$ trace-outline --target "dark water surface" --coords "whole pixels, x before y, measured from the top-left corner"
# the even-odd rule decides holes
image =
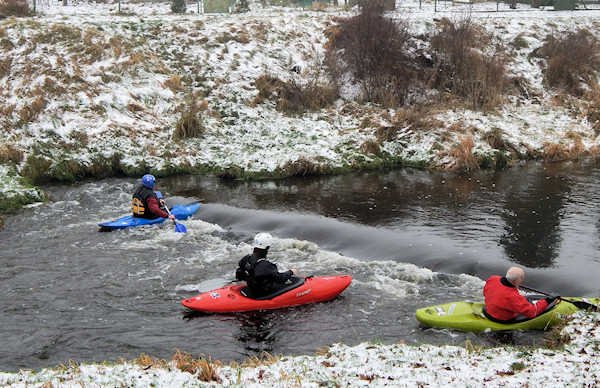
[[[367,341],[448,344],[493,344],[509,342],[528,345],[542,343],[541,333],[478,334],[422,328],[413,316],[418,307],[458,300],[482,300],[481,289],[487,276],[504,273],[514,263],[526,268],[526,285],[568,296],[599,296],[600,267],[599,163],[589,161],[557,164],[530,163],[501,172],[479,172],[466,176],[410,169],[326,177],[254,182],[222,181],[212,177],[184,176],[159,179],[156,186],[175,204],[201,200],[203,204],[192,220],[185,221],[187,234],[174,233],[172,223],[100,234],[97,223],[128,213],[128,205],[136,180],[116,179],[47,188],[53,200],[50,204],[28,208],[5,218],[5,227],[0,230],[0,370],[7,371],[69,363],[137,358],[141,353],[169,359],[176,349],[196,355],[201,354],[223,361],[241,361],[264,351],[274,354],[314,354],[315,349],[337,342],[352,344]],[[269,256],[283,269],[295,267],[304,275],[352,274],[354,280],[347,290],[330,302],[273,311],[225,315],[190,314],[179,301],[232,279],[238,260],[249,251],[253,235],[266,230],[277,238]]]

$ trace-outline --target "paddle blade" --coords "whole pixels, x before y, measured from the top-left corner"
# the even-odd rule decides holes
[[[594,309],[595,310],[598,308],[594,305],[593,304],[582,301],[577,301],[566,299],[561,298],[561,299],[574,305],[579,309],[590,310]]]
[[[180,233],[186,233],[186,229],[184,225],[183,224],[175,223],[175,232]]]

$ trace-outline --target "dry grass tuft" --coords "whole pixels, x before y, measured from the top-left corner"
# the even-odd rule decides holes
[[[584,105],[583,112],[585,117],[592,127],[594,131],[595,136],[600,135],[600,86],[598,83],[594,83],[591,88],[586,94],[586,98],[584,100]]]
[[[246,367],[251,368],[261,366],[269,365],[274,363],[280,360],[281,356],[273,356],[267,352],[261,352],[260,357],[254,356],[247,359],[243,362],[242,367]]]
[[[227,180],[233,180],[238,179],[242,176],[243,172],[244,171],[240,168],[236,166],[232,167],[228,167],[217,173],[217,177]]]
[[[450,162],[444,166],[440,166],[445,170],[457,172],[467,172],[475,170],[479,167],[478,159],[473,153],[474,142],[471,136],[462,136],[457,144],[453,145],[451,149],[444,154],[450,158]]]
[[[542,156],[546,159],[552,161],[560,161],[569,159],[572,155],[570,150],[563,145],[558,143],[545,142],[542,146]]]
[[[9,75],[11,70],[12,58],[10,57],[6,57],[4,58],[0,58],[0,79],[1,79]]]
[[[277,110],[282,112],[293,113],[301,113],[307,111],[315,111],[326,107],[333,103],[338,96],[337,91],[333,88],[319,85],[315,82],[304,85],[300,85],[293,82],[285,82],[275,77],[268,75],[262,75],[255,80],[255,86],[259,93],[254,103],[261,103],[267,100],[271,100],[275,101]]]
[[[19,113],[22,122],[27,123],[31,122],[39,116],[42,111],[47,105],[47,101],[41,96],[36,96],[30,104],[23,106]]]
[[[300,176],[321,175],[326,174],[329,170],[327,165],[315,160],[316,161],[311,160],[306,157],[302,157],[294,161],[287,161],[284,166],[279,168],[280,172],[285,176]]]
[[[380,146],[376,141],[370,140],[366,140],[361,144],[359,148],[362,152],[366,154],[379,155],[381,151]]]
[[[172,359],[172,360],[177,368],[185,372],[193,374],[198,373],[198,378],[202,381],[209,382],[214,381],[221,384],[221,380],[217,373],[217,368],[223,365],[219,361],[213,363],[210,358],[207,360],[202,357],[195,359],[186,353],[181,353],[178,349]]]
[[[489,144],[491,148],[499,150],[507,150],[507,145],[503,138],[503,131],[499,128],[495,127],[485,134],[484,133],[483,139]]]
[[[388,142],[396,140],[399,133],[404,131],[421,132],[425,132],[434,130],[443,127],[443,123],[437,119],[433,117],[433,114],[427,110],[426,106],[420,105],[422,106],[397,110],[393,117],[390,120],[392,125],[381,126],[376,129],[374,133],[375,136],[379,142]]]
[[[143,111],[144,109],[144,107],[139,104],[135,103],[128,103],[126,107],[127,109],[128,110],[133,113]]]
[[[147,369],[153,366],[162,366],[166,364],[166,360],[156,360],[149,356],[143,353],[142,353],[138,358],[134,360],[134,363],[140,365],[143,369]]]
[[[182,111],[180,119],[176,124],[172,138],[175,140],[197,137],[201,136],[206,131],[202,121],[201,110],[201,104],[198,104],[195,98],[192,98],[186,106],[187,108]]]
[[[175,74],[168,79],[164,81],[163,85],[167,88],[176,93],[182,88],[182,81],[178,74]]]
[[[12,163],[17,164],[21,163],[23,159],[24,154],[22,150],[17,149],[15,145],[7,143],[2,143],[4,144],[0,144],[0,164]]]

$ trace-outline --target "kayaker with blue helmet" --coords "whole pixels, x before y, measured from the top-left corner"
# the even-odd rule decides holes
[[[523,282],[525,275],[523,270],[518,267],[510,267],[504,277],[494,276],[488,278],[484,287],[483,292],[485,299],[485,305],[484,314],[490,319],[497,322],[509,323],[513,320],[520,314],[528,318],[533,318],[543,313],[549,304],[560,298],[558,295],[551,295],[532,304],[523,296],[519,293],[518,286]]]
[[[134,217],[149,219],[154,219],[159,217],[173,219],[176,218],[161,209],[161,205],[164,206],[164,200],[158,198],[157,194],[153,191],[155,180],[155,176],[147,174],[142,177],[140,186],[138,186],[132,197],[131,206],[132,212]]]
[[[273,237],[268,233],[260,233],[255,236],[253,243],[253,253],[247,255],[239,261],[239,265],[236,271],[236,280],[244,280],[250,288],[253,294],[260,296],[268,295],[276,291],[278,285],[282,285],[289,281],[293,275],[297,275],[297,270],[293,269],[283,272],[279,272],[276,265],[265,258],[273,241]]]

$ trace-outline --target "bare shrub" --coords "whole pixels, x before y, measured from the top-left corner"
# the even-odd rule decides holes
[[[589,30],[579,29],[575,31],[569,31],[560,35],[551,34],[546,37],[543,45],[532,53],[532,55],[547,59],[546,67],[543,71],[544,81],[550,87],[562,88],[576,95],[582,95],[584,91],[583,85],[589,85],[596,81],[596,75],[600,67],[600,47],[598,39]]]
[[[488,33],[480,26],[476,25],[471,17],[467,16],[457,21],[453,21],[447,18],[440,19],[437,26],[438,31],[430,39],[431,52],[430,56],[434,64],[430,78],[430,85],[441,92],[450,94],[459,99],[465,99],[474,109],[494,106],[501,102],[503,91],[507,83],[507,73],[508,55],[498,38]]]
[[[200,107],[195,98],[192,98],[187,105],[187,109],[182,110],[180,118],[176,124],[172,139],[177,140],[201,136],[204,133],[205,129],[202,119]]]
[[[28,1],[24,0],[2,0],[0,3],[0,14],[7,16],[27,16],[31,14]]]
[[[361,3],[361,11],[358,15],[340,22],[339,26],[328,31],[329,39],[324,63],[330,76],[338,83],[349,77],[352,82],[360,85],[365,100],[383,104],[387,106],[394,107],[404,103],[411,87],[418,79],[418,71],[414,61],[409,54],[411,36],[408,30],[408,22],[392,20],[384,15],[386,4],[384,0],[366,0]]]
[[[311,82],[305,85],[300,85],[293,81],[285,82],[275,77],[268,75],[262,75],[255,80],[255,87],[258,89],[259,93],[255,102],[260,103],[266,100],[274,100],[276,103],[276,110],[289,113],[301,113],[307,111],[315,111],[326,107],[332,104],[338,96],[337,92],[335,89],[317,84],[317,82]]]

